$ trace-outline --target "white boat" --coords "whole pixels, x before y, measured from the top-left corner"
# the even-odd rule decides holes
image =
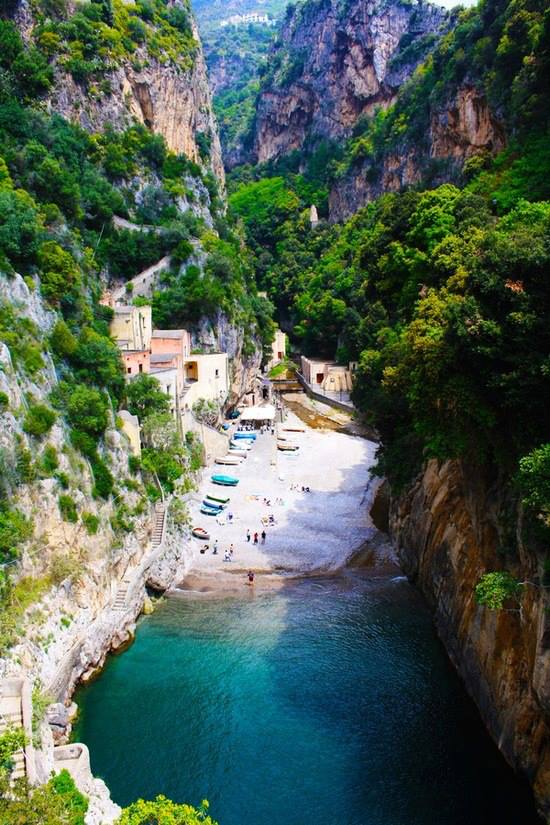
[[[280,451],[295,452],[299,450],[299,445],[293,444],[289,442],[283,441],[277,441],[277,447]]]
[[[242,441],[230,441],[230,448],[235,449],[241,450],[248,451],[252,450],[252,444],[248,442]]]
[[[242,458],[238,456],[234,456],[226,455],[228,456],[219,457],[215,458],[215,463],[223,465],[238,465],[242,462]]]
[[[246,450],[234,448],[230,448],[230,455],[243,458],[247,458],[248,454]]]

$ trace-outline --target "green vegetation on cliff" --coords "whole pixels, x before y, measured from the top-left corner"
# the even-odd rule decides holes
[[[168,61],[171,47],[177,50],[178,71],[186,53],[180,38],[190,38],[189,4],[172,5],[164,0],[141,0],[135,5],[109,0],[80,5],[73,15],[64,1],[33,4],[35,27],[23,36],[5,9],[0,14],[0,271],[3,287],[0,303],[0,342],[10,350],[5,372],[14,371],[26,396],[18,409],[5,392],[0,398],[0,414],[12,418],[23,434],[0,449],[0,563],[13,572],[22,546],[30,539],[27,522],[17,508],[17,498],[25,486],[46,478],[55,480],[60,516],[71,523],[81,521],[91,535],[99,530],[94,514],[82,512],[74,488],[91,469],[94,484],[86,493],[99,501],[112,501],[115,511],[110,523],[117,543],[145,506],[145,496],[159,496],[159,484],[171,491],[177,480],[197,469],[198,447],[192,439],[169,438],[165,449],[147,443],[141,470],[135,461],[130,469],[138,479],[117,480],[109,442],[117,428],[116,410],[126,405],[126,386],[118,348],[108,335],[113,310],[99,302],[110,280],[126,281],[168,254],[173,259],[165,290],[154,297],[154,316],[165,326],[190,326],[204,319],[216,320],[222,312],[245,331],[245,354],[252,354],[259,340],[271,341],[271,304],[257,295],[254,273],[238,231],[223,215],[224,209],[213,174],[184,155],[169,151],[163,138],[137,123],[119,131],[111,127],[94,134],[48,111],[47,94],[76,32],[96,39],[83,54],[90,61],[96,48],[103,69],[133,50],[118,28],[136,15],[146,21],[149,55],[156,42]],[[0,611],[0,648],[5,649],[18,637],[21,615],[15,583],[7,576],[1,581],[7,592]],[[51,314],[48,323],[38,324],[23,300],[11,301],[9,284],[17,272],[23,277],[31,296],[38,291]],[[57,450],[46,442],[53,432],[62,442],[61,452],[70,457],[72,471],[60,470]],[[120,483],[138,492],[143,501],[129,514]],[[59,383],[47,389],[44,370],[54,364]],[[111,42],[116,54],[104,50],[103,37]],[[44,582],[52,582],[51,571],[45,570]],[[168,42],[167,26],[176,40]]]
[[[358,362],[354,399],[383,437],[379,469],[399,488],[412,478],[426,458],[467,458],[515,480],[521,459],[523,486],[530,480],[525,506],[543,522],[550,508],[541,445],[548,441],[550,294],[546,276],[550,263],[550,142],[547,131],[550,15],[541,2],[486,0],[477,8],[460,13],[457,25],[399,95],[394,106],[358,127],[347,159],[332,153],[318,172],[310,168],[312,157],[287,158],[269,167],[236,170],[232,176],[231,208],[242,218],[255,259],[260,285],[268,291],[296,346],[305,353]],[[370,158],[375,166],[386,153],[423,142],[429,131],[429,109],[451,97],[462,84],[478,85],[504,121],[511,136],[509,147],[492,161],[484,152],[468,160],[458,186],[449,184],[382,196],[342,225],[310,224],[309,204],[318,203],[323,217],[322,189],[354,157]]]
[[[486,99],[494,115],[505,127],[510,137],[518,138],[518,143],[512,140],[512,152],[521,154],[524,139],[535,132],[545,134],[550,125],[548,110],[548,84],[550,77],[550,13],[544,0],[483,0],[475,7],[460,11],[455,25],[440,41],[435,50],[417,70],[409,82],[402,88],[394,105],[358,122],[338,171],[341,176],[354,164],[361,163],[369,169],[367,173],[374,181],[382,158],[390,154],[405,157],[409,151],[422,159],[424,182],[458,173],[453,160],[429,159],[432,115],[452,104],[459,89],[474,89]],[[549,160],[547,151],[545,159],[538,167],[539,175],[533,175],[531,183],[543,187],[548,198]],[[484,152],[471,160],[470,170],[490,161]]]

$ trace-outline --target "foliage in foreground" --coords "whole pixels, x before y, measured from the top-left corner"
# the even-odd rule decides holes
[[[88,804],[86,797],[78,791],[68,771],[64,770],[59,774],[53,777],[44,785],[31,789],[24,780],[18,780],[8,793],[8,777],[5,771],[0,778],[0,825],[84,825]]]
[[[161,795],[153,801],[139,800],[125,809],[116,825],[217,825],[208,814],[208,803],[205,799],[198,809],[185,804],[177,804]]]

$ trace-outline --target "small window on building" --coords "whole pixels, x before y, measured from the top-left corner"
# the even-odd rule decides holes
[[[219,369],[216,369],[215,372],[215,377],[218,378],[219,376]]]
[[[130,367],[127,368],[127,373],[130,374],[132,373],[132,368]]]
[[[141,362],[139,365],[139,372],[142,373],[143,371],[143,365]]]

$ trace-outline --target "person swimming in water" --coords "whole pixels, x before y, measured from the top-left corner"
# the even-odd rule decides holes
[[[249,585],[253,585],[254,583],[255,574],[254,573],[252,570],[249,570],[247,575],[248,579],[248,583]]]

